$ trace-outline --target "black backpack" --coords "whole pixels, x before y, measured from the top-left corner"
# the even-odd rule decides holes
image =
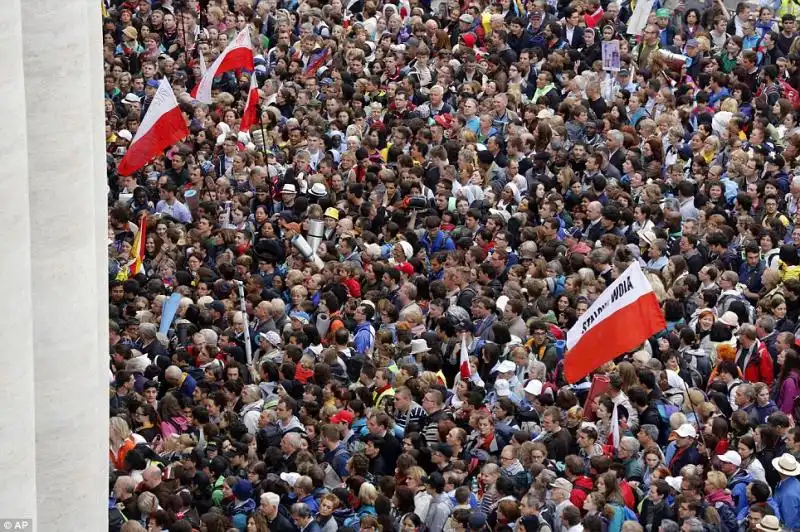
[[[283,433],[277,423],[268,423],[264,428],[260,429],[256,435],[257,451],[259,455],[263,455],[268,447],[279,447],[282,439]]]

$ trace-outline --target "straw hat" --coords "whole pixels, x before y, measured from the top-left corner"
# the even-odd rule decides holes
[[[795,476],[800,475],[800,466],[794,456],[788,453],[784,453],[783,455],[772,460],[772,465],[778,472],[787,476]]]

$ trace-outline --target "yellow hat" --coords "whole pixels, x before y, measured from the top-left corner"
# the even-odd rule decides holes
[[[330,207],[325,210],[324,215],[325,217],[329,217],[334,219],[339,220],[339,210],[333,207]]]

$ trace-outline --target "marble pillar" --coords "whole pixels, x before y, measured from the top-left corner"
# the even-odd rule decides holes
[[[36,461],[32,299],[31,292],[30,221],[28,178],[28,144],[26,132],[26,108],[22,41],[21,0],[8,0],[0,14],[0,114],[7,125],[4,129],[5,140],[0,143],[0,168],[4,169],[0,183],[0,230],[3,242],[0,254],[0,314],[3,318],[0,322],[0,386],[5,398],[0,404],[0,469],[3,473],[3,481],[0,485],[0,518],[36,518]]]
[[[101,4],[96,0],[7,0],[0,15],[0,113],[5,122],[4,142],[0,143],[0,233],[3,243],[0,253],[0,284],[2,288],[0,334],[3,361],[0,384],[4,397],[0,410],[0,471],[4,472],[0,495],[0,518],[33,518],[35,530],[104,530],[107,526],[108,343],[107,339],[106,188],[103,126]]]

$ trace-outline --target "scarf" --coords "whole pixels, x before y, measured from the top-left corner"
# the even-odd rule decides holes
[[[718,503],[723,503],[727,504],[732,508],[735,506],[731,495],[724,490],[726,489],[716,489],[710,493],[706,497],[707,501],[713,505],[715,505]]]
[[[542,88],[537,88],[532,99],[532,103],[538,103],[539,98],[540,98],[546,94],[551,90],[555,88],[554,84],[551,83]]]

